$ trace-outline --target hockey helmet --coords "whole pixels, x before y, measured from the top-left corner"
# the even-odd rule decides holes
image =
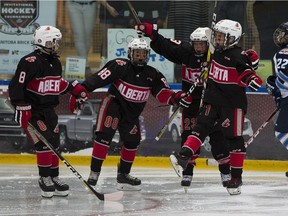
[[[147,64],[149,60],[150,52],[150,48],[147,42],[142,38],[134,38],[129,42],[128,47],[128,58],[132,63],[133,64],[137,66],[143,66]]]
[[[286,47],[286,46],[288,43],[288,22],[284,22],[286,23],[283,23],[274,31],[273,36],[273,40],[275,44],[276,45],[282,48]]]
[[[240,23],[232,20],[225,19],[218,22],[217,22],[213,28],[213,31],[211,36],[211,40],[212,44],[216,50],[225,50],[235,45],[240,41],[242,34],[242,27]],[[216,37],[219,33],[224,35],[224,41],[218,40],[220,39]]]
[[[62,38],[62,34],[61,34],[60,30],[52,26],[46,25],[45,26],[41,26],[36,29],[33,35],[33,45],[37,46],[34,48],[36,49],[40,49],[50,54],[54,54],[58,53],[59,44]]]
[[[190,36],[191,44],[195,52],[195,56],[198,57],[203,57],[205,53],[207,53],[209,45],[209,43],[208,39],[206,35],[206,31],[209,31],[209,28],[207,27],[201,28],[203,27],[200,27],[198,28],[192,32]],[[194,42],[205,42],[205,44],[197,43]]]

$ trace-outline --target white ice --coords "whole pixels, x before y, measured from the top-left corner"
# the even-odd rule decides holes
[[[8,165],[0,164],[0,215],[46,215],[67,215],[71,216],[106,215],[174,215],[216,216],[231,215],[260,216],[267,215],[271,216],[275,215],[280,216],[288,216],[288,179],[283,172],[268,172],[244,171],[243,178],[242,195],[230,196],[222,186],[220,180],[220,176],[217,170],[210,170],[196,169],[194,173],[193,182],[186,195],[183,189],[180,185],[180,178],[176,176],[172,168],[147,168],[136,167],[132,168],[131,174],[142,180],[142,190],[133,192],[124,192],[124,196],[122,200],[117,202],[111,201],[102,202],[98,200],[66,166],[61,165],[61,176],[70,186],[70,192],[69,196],[64,198],[56,197],[49,199],[41,198],[38,183],[38,171],[35,165]],[[98,184],[97,191],[107,193],[116,192],[116,167],[108,167],[104,166]],[[89,174],[89,166],[73,166],[86,180]]]

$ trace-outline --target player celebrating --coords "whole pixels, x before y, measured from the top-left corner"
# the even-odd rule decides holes
[[[148,23],[141,23],[135,28],[151,38],[151,48],[156,52],[162,55],[172,62],[182,65],[182,90],[187,92],[191,87],[191,86],[201,74],[203,70],[208,69],[209,57],[207,58],[209,44],[206,34],[210,29],[206,27],[204,28],[198,28],[190,34],[191,43],[170,39],[164,38],[158,31],[157,25],[153,25]],[[220,126],[216,125],[214,130],[209,134],[212,154],[219,164],[219,169],[223,186],[225,187],[230,179],[230,164],[228,147],[222,132]],[[196,123],[196,118],[199,109],[203,87],[203,81],[195,89],[192,94],[193,100],[192,104],[188,108],[184,108],[182,114],[182,131],[181,138],[182,136],[181,146],[183,145]],[[200,153],[200,147],[190,159],[186,169],[182,172],[183,176],[181,183],[182,186],[190,186],[193,174],[193,170],[196,163],[195,161],[198,157]],[[258,55],[253,50],[248,50],[246,54],[252,57],[256,68],[258,64]]]
[[[62,67],[58,57],[62,35],[59,29],[51,26],[41,26],[34,31],[33,39],[35,47],[35,51],[23,57],[18,64],[16,71],[9,85],[9,96],[12,104],[15,108],[15,119],[26,132],[36,149],[37,163],[40,177],[39,181],[39,185],[41,189],[41,196],[49,198],[56,196],[68,196],[69,186],[59,179],[59,158],[51,152],[48,148],[33,132],[28,126],[28,122],[43,135],[43,137],[57,149],[59,146],[59,140],[58,117],[53,108],[59,104],[59,95],[63,93],[69,92],[77,98],[87,99],[88,95],[86,89],[84,88],[75,81],[70,83],[61,78],[62,74]]]
[[[280,25],[275,31],[273,35],[273,40],[276,45],[282,49],[276,53],[273,58],[274,71],[276,76],[271,75],[267,79],[266,85],[268,93],[272,95],[275,99],[276,105],[280,110],[275,125],[275,135],[278,140],[288,149],[288,128],[287,124],[286,119],[288,115],[288,68],[287,64],[288,58],[288,21]],[[286,172],[286,176],[288,177],[288,172]]]
[[[109,146],[116,131],[118,128],[123,143],[120,162],[118,169],[117,180],[117,189],[122,190],[140,190],[141,180],[129,175],[141,138],[139,123],[139,117],[145,106],[150,94],[152,94],[160,102],[165,104],[180,105],[185,107],[189,106],[192,100],[190,96],[186,96],[186,93],[182,91],[176,93],[170,89],[164,76],[157,70],[147,64],[149,57],[150,49],[145,39],[133,38],[128,45],[128,59],[122,59],[118,58],[110,61],[97,73],[87,78],[82,84],[89,92],[106,85],[111,84],[109,88],[108,93],[103,99],[99,109],[96,127],[96,137],[93,148],[90,175],[87,182],[91,185],[96,185],[99,177],[103,161],[105,160]]]
[[[198,77],[199,78],[203,69],[203,64],[207,68],[208,63],[207,58],[208,48],[209,46],[205,31],[209,30],[209,28],[198,28],[190,34],[191,43],[172,39],[164,38],[158,31],[157,25],[153,25],[148,23],[141,23],[135,28],[151,38],[151,48],[156,52],[174,63],[182,65],[182,90],[187,92]],[[210,134],[210,140],[212,153],[214,157],[219,163],[219,168],[223,185],[224,187],[230,179],[230,174],[229,153],[227,145],[221,131],[215,129],[215,131]],[[192,93],[193,101],[189,107],[182,110],[182,123],[181,146],[183,145],[196,123],[196,118],[199,109],[203,87],[203,82],[200,82]],[[191,158],[186,168],[182,173],[182,177],[181,186],[185,187],[190,186],[192,179],[194,166],[196,165],[196,160],[199,156],[200,152],[200,147]]]
[[[186,168],[189,158],[194,155],[202,144],[206,136],[210,134],[216,123],[220,124],[225,137],[229,145],[230,151],[231,179],[227,185],[228,192],[232,195],[241,194],[242,172],[246,149],[244,145],[243,132],[244,116],[247,110],[247,101],[245,87],[248,87],[254,91],[258,90],[262,83],[261,79],[250,65],[251,62],[248,56],[244,54],[241,48],[237,46],[242,34],[242,28],[240,23],[230,20],[220,20],[214,27],[211,36],[211,42],[215,50],[211,62],[207,84],[204,94],[203,101],[203,105],[200,109],[196,124],[191,133],[188,137],[181,150],[176,157],[175,167],[179,166]]]

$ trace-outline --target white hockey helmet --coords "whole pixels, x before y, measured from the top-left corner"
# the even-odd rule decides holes
[[[52,26],[46,25],[42,26],[41,26],[36,29],[33,35],[33,45],[37,46],[34,48],[37,49],[41,49],[49,53],[56,53],[57,49],[57,45],[60,41],[62,39],[62,35],[59,29],[56,28]]]
[[[209,28],[207,27],[199,27],[191,33],[190,38],[191,44],[195,52],[195,56],[200,57],[204,56],[205,53],[207,53],[209,45],[208,36],[207,38],[206,31],[209,31]],[[196,51],[194,46],[193,42],[206,42],[207,44],[207,49],[206,47],[205,51],[201,52]]]
[[[273,35],[273,40],[276,46],[277,45],[279,47],[283,48],[287,46],[288,44],[288,22],[285,22],[281,24],[280,25],[274,32]]]
[[[128,58],[132,63],[133,64],[139,66],[143,66],[147,64],[149,60],[150,50],[150,48],[147,42],[142,38],[134,38],[129,42],[128,47]],[[143,56],[136,56],[135,50],[143,50],[145,51],[145,55]]]
[[[235,45],[240,41],[242,34],[242,27],[240,23],[232,20],[225,19],[218,22],[217,22],[213,28],[213,32],[211,36],[211,41],[216,50],[218,49],[225,50]],[[224,45],[222,46],[218,46],[220,45],[215,42],[215,32],[219,32],[224,34],[225,36]]]

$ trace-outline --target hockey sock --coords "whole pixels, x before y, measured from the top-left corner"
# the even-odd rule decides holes
[[[95,140],[94,139],[94,143],[92,155],[91,166],[90,166],[92,171],[96,172],[100,172],[103,162],[106,158],[107,153],[108,151],[109,145],[104,144],[99,142]]]

